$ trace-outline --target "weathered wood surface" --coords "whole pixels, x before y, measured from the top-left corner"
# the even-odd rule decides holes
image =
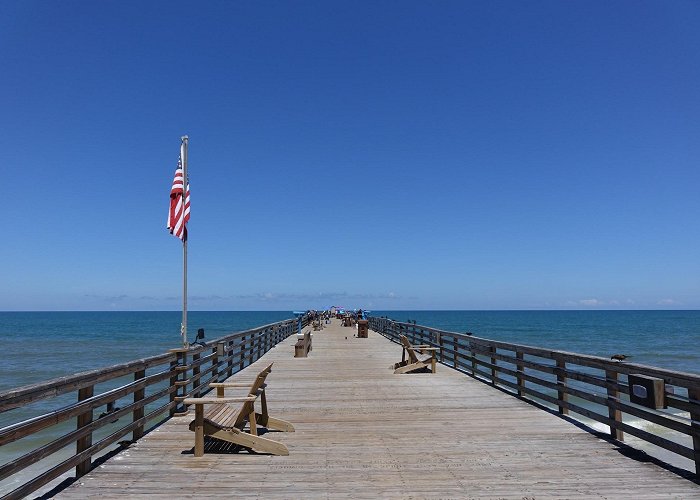
[[[56,496],[60,498],[143,498],[154,495],[166,497],[321,498],[677,498],[700,498],[700,486],[654,464],[625,457],[618,447],[557,417],[446,367],[433,374],[394,375],[389,367],[401,355],[401,347],[370,331],[368,339],[356,339],[354,327],[341,327],[338,321],[314,336],[314,356],[298,360],[289,355],[296,339],[292,336],[229,381],[250,381],[261,368],[274,361],[268,390],[271,412],[295,425],[296,433],[268,433],[289,448],[290,456],[270,456],[231,451],[215,443],[207,443],[207,453],[201,458],[193,457],[194,433],[187,429],[192,417],[175,417]]]

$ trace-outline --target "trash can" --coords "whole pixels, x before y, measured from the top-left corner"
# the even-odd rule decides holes
[[[358,332],[357,334],[358,338],[368,338],[368,320],[359,320],[357,321],[358,327]]]

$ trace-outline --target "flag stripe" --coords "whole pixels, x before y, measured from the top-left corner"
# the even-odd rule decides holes
[[[187,232],[186,225],[190,217],[190,187],[187,181],[187,186],[183,210],[183,187],[184,183],[181,159],[179,158],[172,186],[170,196],[170,204],[167,227],[170,233],[184,241],[187,239]]]

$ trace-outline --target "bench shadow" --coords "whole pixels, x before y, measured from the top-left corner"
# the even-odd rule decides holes
[[[208,436],[204,436],[204,454],[237,454],[243,452],[253,455],[273,455],[269,453],[260,453],[237,444],[225,441]],[[281,433],[281,431],[276,431],[263,428],[258,428],[258,435],[262,436],[269,433]],[[181,451],[181,455],[194,455],[194,447]]]

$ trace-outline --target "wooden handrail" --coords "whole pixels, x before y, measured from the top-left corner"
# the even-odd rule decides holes
[[[0,481],[40,462],[46,463],[46,469],[8,493],[2,498],[23,498],[75,467],[77,478],[91,470],[93,456],[109,447],[131,432],[133,442],[172,415],[187,410],[183,403],[189,398],[200,396],[209,391],[209,383],[223,380],[252,363],[281,341],[297,332],[298,319],[289,319],[275,323],[233,333],[185,350],[178,349],[162,354],[102,368],[65,376],[0,392],[0,413],[27,406],[38,401],[49,401],[66,394],[75,393],[75,402],[66,405],[64,396],[55,400],[57,407],[40,415],[7,425],[0,430],[0,445],[16,442],[74,418],[77,424],[72,430],[67,430],[51,441],[23,454],[0,466]],[[76,453],[58,462],[50,457],[72,443],[76,443]],[[93,432],[102,430],[108,434],[93,443]],[[96,417],[96,411],[105,405],[108,410]],[[121,398],[131,398],[119,407],[115,405]],[[119,419],[132,415],[130,422],[120,423]],[[112,385],[97,392],[97,384]],[[302,326],[308,325],[308,317],[303,317]]]
[[[132,373],[139,370],[144,370],[171,360],[173,354],[164,354],[120,364],[61,377],[47,381],[28,385],[0,392],[0,412],[23,406],[32,402],[60,395],[65,393],[74,391]]]
[[[440,349],[440,362],[484,382],[491,384],[512,395],[541,404],[550,405],[562,415],[574,413],[609,426],[611,438],[623,440],[626,433],[694,461],[697,477],[700,472],[700,375],[627,362],[622,363],[597,356],[543,348],[482,338],[384,318],[371,317],[368,324],[371,329],[397,343],[401,334],[405,335],[414,343],[428,344]],[[690,413],[689,417],[676,415],[662,408],[653,408],[630,401],[630,376],[637,375],[663,380],[666,388],[662,398],[666,407]],[[624,415],[629,415],[691,438],[687,446],[623,422]],[[569,398],[576,398],[591,403],[591,407],[584,407]]]

